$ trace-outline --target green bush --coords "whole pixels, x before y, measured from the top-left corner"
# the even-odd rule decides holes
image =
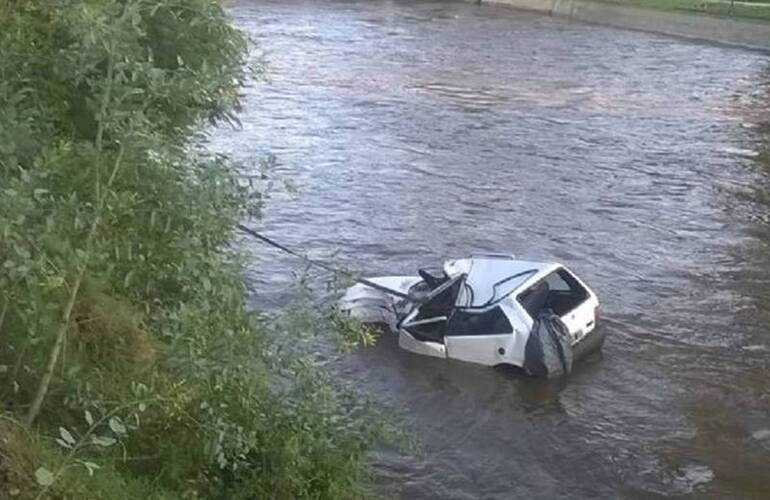
[[[335,385],[306,354],[279,350],[272,338],[300,334],[319,322],[270,322],[245,311],[241,256],[230,247],[235,220],[258,216],[263,196],[243,182],[238,167],[195,146],[205,121],[233,120],[248,61],[248,43],[215,0],[0,0],[0,402],[0,496],[71,498],[352,498],[366,494],[366,452],[389,433],[358,399]]]

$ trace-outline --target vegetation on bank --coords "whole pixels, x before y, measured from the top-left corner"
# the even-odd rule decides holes
[[[285,314],[266,319],[245,311],[241,256],[230,246],[235,221],[258,216],[263,199],[234,164],[196,149],[201,126],[211,120],[233,120],[241,86],[246,78],[248,44],[216,0],[0,0],[0,429],[0,498],[154,499],[195,498],[354,498],[366,493],[366,452],[386,435],[385,426],[369,417],[364,403],[336,386],[311,359],[276,340],[322,328],[317,321]]]
[[[597,0],[606,3],[659,9],[700,13],[724,17],[746,18],[770,21],[770,0],[744,0],[732,2],[728,0]]]

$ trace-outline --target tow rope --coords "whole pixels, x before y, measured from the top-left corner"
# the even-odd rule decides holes
[[[400,291],[394,290],[364,278],[361,278],[354,273],[335,267],[323,262],[312,259],[279,243],[240,223],[236,223],[235,227],[241,231],[253,237],[262,242],[300,259],[304,261],[309,265],[317,267],[333,273],[345,276],[352,278],[355,282],[360,283],[385,293],[405,299],[415,303],[420,302],[413,297]]]

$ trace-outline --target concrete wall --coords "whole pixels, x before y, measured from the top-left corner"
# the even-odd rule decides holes
[[[716,17],[694,13],[686,13],[608,4],[589,0],[482,0],[482,3],[503,4],[516,8],[571,18],[581,21],[608,25],[618,27],[659,33],[727,44],[766,51],[770,51],[770,22]]]

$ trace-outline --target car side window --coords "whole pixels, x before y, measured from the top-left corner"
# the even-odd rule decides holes
[[[512,333],[513,329],[505,314],[499,306],[496,306],[484,312],[473,312],[461,309],[456,309],[450,320],[447,330],[446,335],[451,336],[462,336],[481,335],[504,334]]]

